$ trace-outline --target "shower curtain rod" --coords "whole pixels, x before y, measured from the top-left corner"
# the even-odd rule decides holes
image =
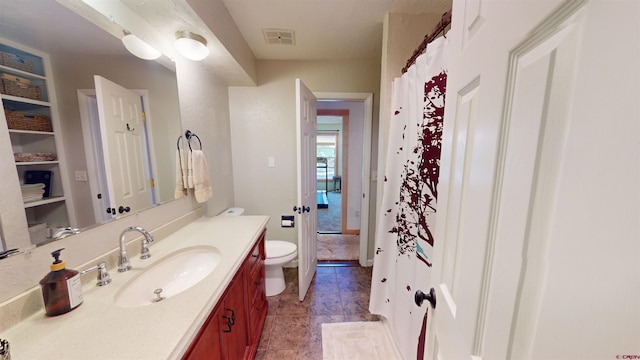
[[[418,56],[420,56],[426,49],[429,43],[433,41],[440,33],[444,33],[445,28],[451,23],[452,11],[451,9],[443,14],[440,21],[436,26],[432,33],[425,35],[425,36],[422,42],[416,49],[411,57],[407,61],[405,67],[402,68],[402,74],[406,73],[409,67],[414,64]]]

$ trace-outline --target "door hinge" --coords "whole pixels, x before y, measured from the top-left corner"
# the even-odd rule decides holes
[[[154,179],[153,178],[149,180],[150,187],[154,187],[155,185]]]
[[[147,118],[146,120],[146,113],[144,112],[142,112],[141,117],[143,122],[146,122]]]

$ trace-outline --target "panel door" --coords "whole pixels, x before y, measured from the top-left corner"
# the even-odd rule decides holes
[[[144,127],[140,96],[133,92],[107,79],[96,75],[94,76],[100,121],[100,125],[104,154],[109,196],[111,201],[111,207],[115,207],[117,211],[120,206],[129,207],[131,211],[147,208],[152,196],[145,161]],[[123,215],[118,212],[117,216]]]
[[[640,57],[640,6],[636,1],[556,1],[454,1],[452,30],[448,34],[452,42],[441,168],[439,208],[433,276],[438,302],[429,326],[430,339],[425,358],[476,359],[610,358],[640,352],[640,297],[639,293],[640,273],[637,266],[639,252],[640,184],[640,127],[638,61]],[[610,40],[611,34],[617,34],[614,46]]]
[[[299,300],[303,301],[315,273],[317,264],[317,235],[316,194],[317,190],[316,175],[316,151],[317,111],[317,100],[315,96],[304,84],[300,79],[296,79],[297,142],[298,158],[297,166],[298,172],[298,206],[303,208],[299,211],[298,222],[298,262]]]

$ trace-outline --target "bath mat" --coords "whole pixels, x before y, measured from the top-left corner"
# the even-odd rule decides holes
[[[396,354],[383,326],[381,322],[377,321],[373,322],[322,323],[322,338],[323,360],[343,360],[345,359],[354,360],[364,359],[369,360],[387,360],[400,359]]]

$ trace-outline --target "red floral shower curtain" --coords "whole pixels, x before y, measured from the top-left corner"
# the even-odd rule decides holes
[[[376,247],[373,272],[370,311],[384,316],[388,322],[394,340],[404,359],[422,359],[428,306],[418,307],[414,301],[414,292],[419,289],[427,292],[431,286],[430,282],[438,183],[441,136],[443,127],[447,72],[446,57],[447,38],[439,38],[428,45],[427,50],[403,76],[393,81],[392,104],[392,117],[390,122],[382,201],[376,226]]]

